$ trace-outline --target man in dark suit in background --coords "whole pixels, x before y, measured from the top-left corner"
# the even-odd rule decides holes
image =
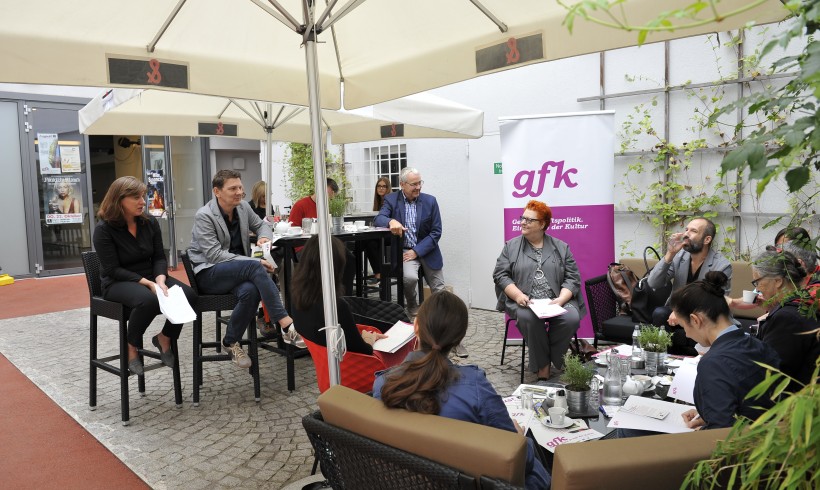
[[[433,293],[443,290],[445,286],[443,274],[443,259],[438,243],[442,233],[441,217],[438,204],[434,196],[421,193],[423,182],[419,169],[407,167],[400,172],[400,191],[394,192],[386,196],[382,207],[373,224],[378,227],[388,227],[395,236],[402,237],[403,281],[406,306],[410,318],[415,318],[419,305],[417,296],[418,274],[419,268],[423,268],[425,277]],[[468,352],[461,344],[454,351],[460,357],[468,357]]]

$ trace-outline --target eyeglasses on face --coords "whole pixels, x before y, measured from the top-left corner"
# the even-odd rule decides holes
[[[531,224],[534,222],[541,222],[542,220],[535,218],[530,218],[523,216],[522,215],[519,219],[522,224],[526,223],[527,224]]]
[[[759,282],[767,277],[770,277],[764,275],[757,279],[751,281],[751,283],[755,289],[757,289]]]
[[[388,188],[388,186],[384,184],[379,184],[375,187],[380,188]]]
[[[406,186],[407,185],[412,188],[421,188],[424,182],[425,181],[421,180],[419,181],[414,183],[406,182]]]

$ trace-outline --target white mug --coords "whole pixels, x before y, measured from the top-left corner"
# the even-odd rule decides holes
[[[757,295],[756,291],[752,290],[743,290],[742,297],[744,303],[748,304],[752,304],[754,303],[757,296]]]
[[[354,221],[355,228],[358,230],[360,230],[366,228],[365,221],[361,220],[357,220],[359,221]]]
[[[301,227],[289,227],[287,231],[287,235],[296,236],[296,235],[300,235],[304,232],[303,231]]]
[[[565,416],[567,409],[560,407],[553,407],[548,409],[551,425],[563,425]]]

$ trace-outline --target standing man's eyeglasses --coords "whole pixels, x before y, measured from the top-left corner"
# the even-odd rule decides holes
[[[411,183],[407,182],[407,185],[411,187],[412,188],[421,188],[424,182],[425,181],[421,180],[415,183]]]

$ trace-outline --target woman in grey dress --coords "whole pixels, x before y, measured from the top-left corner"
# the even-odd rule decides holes
[[[552,215],[551,209],[543,202],[531,200],[527,204],[521,217],[521,236],[513,238],[506,243],[498,259],[493,274],[498,300],[497,309],[516,319],[517,325],[529,346],[529,367],[532,372],[536,372],[539,380],[548,380],[551,375],[551,366],[560,371],[563,366],[563,358],[586,310],[580,291],[581,283],[580,274],[575,260],[566,243],[546,234]],[[531,299],[548,298],[568,311],[564,314],[548,319],[548,328],[544,319],[539,319],[528,306]]]

